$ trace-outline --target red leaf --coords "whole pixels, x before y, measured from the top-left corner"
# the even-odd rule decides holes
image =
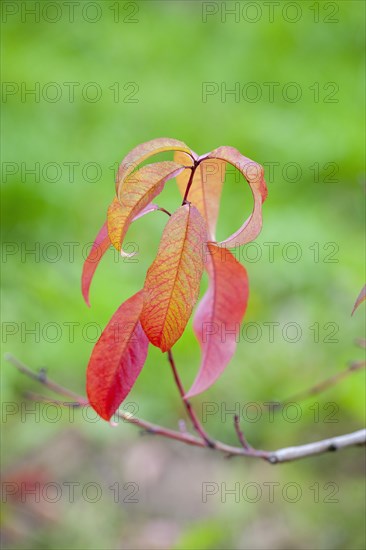
[[[109,420],[129,393],[135,382],[146,360],[148,345],[148,341],[139,321],[143,303],[143,298],[141,290],[122,304],[112,317],[93,349],[87,369],[87,393],[90,404],[103,419]]]
[[[195,315],[193,325],[196,336],[199,341],[203,355],[200,370],[193,384],[186,397],[191,397],[202,392],[210,387],[223,372],[235,352],[240,333],[240,324],[245,313],[248,299],[248,279],[246,270],[235,258],[231,252],[223,248],[220,248],[208,242],[208,261],[206,265],[209,276],[209,288],[199,305]]]
[[[232,147],[223,146],[200,158],[215,159],[224,160],[237,168],[242,173],[249,184],[254,198],[254,204],[252,213],[240,228],[232,235],[223,241],[216,244],[224,245],[228,248],[234,248],[254,240],[260,232],[262,225],[262,204],[267,196],[267,189],[264,177],[264,171],[262,166],[248,158],[243,156],[238,150]]]
[[[90,307],[89,295],[90,285],[96,269],[102,257],[108,249],[111,243],[108,236],[107,223],[105,223],[99,232],[94,242],[90,252],[83,265],[82,278],[82,294],[87,305]]]
[[[207,235],[207,227],[203,219],[195,207],[188,204],[179,208],[170,218],[164,230],[156,258],[147,273],[144,288],[144,305],[141,317],[141,324],[151,343],[164,351],[169,350],[182,334],[188,321],[198,297],[203,268],[203,250]]]
[[[351,314],[352,315],[354,314],[356,310],[362,302],[366,300],[366,285],[365,285],[360,292],[358,296]]]
[[[169,138],[158,138],[139,145],[129,152],[120,164],[116,180],[116,192],[118,197],[121,198],[125,181],[128,176],[138,165],[151,156],[161,152],[178,150],[183,151],[193,156],[194,154],[186,144],[178,140]]]

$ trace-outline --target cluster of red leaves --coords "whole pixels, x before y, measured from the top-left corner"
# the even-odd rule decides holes
[[[160,194],[168,180],[176,178],[183,200],[182,205],[171,215],[163,233],[156,258],[148,270],[143,289],[123,303],[115,313],[93,349],[87,370],[87,391],[89,402],[103,419],[109,420],[131,389],[145,362],[149,342],[158,347],[164,352],[169,351],[183,333],[199,295],[200,283],[204,269],[209,273],[209,287],[197,309],[194,319],[194,331],[202,349],[202,363],[196,378],[186,397],[195,395],[207,389],[220,376],[235,352],[237,336],[232,330],[222,342],[220,330],[203,331],[203,327],[231,326],[238,330],[246,309],[248,297],[248,280],[246,271],[229,250],[254,240],[262,228],[262,204],[267,194],[263,168],[231,147],[220,147],[200,157],[182,142],[173,139],[161,138],[139,145],[126,156],[120,165],[116,181],[116,197],[108,208],[107,220],[97,236],[83,269],[82,290],[85,301],[89,305],[89,290],[92,278],[99,261],[111,244],[124,256],[123,245],[124,238],[131,223],[146,214],[161,208],[151,202]],[[251,189],[254,201],[252,213],[239,230],[222,242],[216,242],[215,233],[226,163],[233,165],[243,174]],[[174,151],[174,161],[157,162],[139,167],[148,157],[167,151]]]

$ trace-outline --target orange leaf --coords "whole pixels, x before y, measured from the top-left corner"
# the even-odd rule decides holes
[[[202,360],[199,372],[193,384],[186,397],[190,397],[202,392],[211,386],[223,372],[235,352],[240,333],[240,324],[246,311],[248,296],[248,279],[246,270],[235,258],[232,253],[224,248],[220,248],[208,242],[208,260],[206,264],[209,276],[209,288],[199,305],[195,314],[193,325],[194,330],[202,351]]]
[[[178,140],[169,138],[158,138],[139,145],[129,152],[122,161],[119,167],[116,179],[116,192],[118,197],[120,198],[122,194],[125,180],[138,165],[151,156],[162,152],[180,150],[192,155],[192,152],[186,144]]]
[[[208,159],[200,163],[195,172],[190,190],[189,189],[188,200],[197,208],[201,215],[206,221],[208,226],[210,239],[215,241],[215,234],[219,208],[220,199],[225,176],[225,162],[217,159]],[[191,172],[190,170],[185,170],[176,177],[179,189],[183,197],[184,197]],[[193,158],[183,152],[179,151],[174,154],[174,160],[180,164],[189,167],[193,166]]]
[[[188,321],[198,297],[203,268],[203,253],[207,236],[207,226],[196,208],[187,204],[178,209],[170,218],[164,230],[156,258],[147,273],[144,288],[144,305],[141,317],[141,324],[151,343],[158,347],[163,351],[169,350],[182,334]]]
[[[166,181],[174,177],[185,169],[174,161],[167,161],[153,164],[147,165],[131,175],[125,181],[124,188],[119,200],[115,198],[109,207],[107,216],[108,224],[108,233],[112,243],[118,251],[121,251],[123,240],[132,220],[162,191]]]
[[[90,404],[102,418],[108,421],[131,390],[146,360],[148,345],[148,340],[141,327],[139,319],[143,303],[142,290],[122,304],[112,317],[93,349],[87,369],[87,393]]]
[[[224,245],[228,248],[233,248],[247,243],[255,239],[260,232],[262,225],[262,204],[267,196],[267,189],[264,177],[264,171],[262,166],[241,154],[238,150],[232,147],[224,146],[218,148],[207,155],[203,155],[200,159],[219,159],[225,161],[234,166],[242,173],[249,184],[254,198],[254,204],[252,213],[238,231],[223,241],[216,244]]]

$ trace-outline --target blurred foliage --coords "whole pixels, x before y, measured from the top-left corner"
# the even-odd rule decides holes
[[[256,415],[245,404],[286,398],[345,368],[348,361],[362,357],[353,340],[363,334],[364,308],[349,316],[363,282],[364,242],[364,2],[297,2],[302,16],[294,24],[285,19],[282,2],[270,23],[266,3],[256,2],[261,9],[258,21],[249,23],[242,14],[246,2],[210,3],[218,12],[205,18],[206,2],[96,2],[102,16],[92,24],[92,8],[82,16],[82,3],[76,2],[74,23],[61,1],[61,19],[51,24],[52,8],[38,22],[19,5],[44,7],[47,2],[3,2],[3,10],[18,6],[18,14],[3,16],[3,83],[17,83],[19,92],[3,97],[2,152],[3,324],[3,350],[11,352],[35,368],[46,365],[52,378],[82,393],[86,365],[98,333],[121,302],[142,286],[145,273],[155,254],[166,218],[158,213],[133,224],[127,239],[139,245],[138,261],[123,262],[111,251],[99,267],[91,291],[91,310],[84,306],[79,288],[83,257],[100,227],[114,192],[114,170],[125,154],[137,144],[161,136],[180,138],[200,154],[222,145],[231,145],[266,167],[269,195],[264,207],[264,228],[257,242],[237,252],[250,276],[250,299],[244,332],[234,359],[216,386],[194,401],[200,414],[213,402],[218,410],[207,418],[207,428],[216,436],[235,443],[231,411],[238,408],[250,443],[266,449],[297,444],[360,428],[365,418],[364,375],[361,371],[323,394],[300,404],[300,418],[292,422],[279,413],[272,422],[267,414]],[[5,545],[10,548],[365,548],[363,525],[362,451],[355,449],[276,468],[248,461],[232,460],[158,440],[139,440],[136,429],[124,425],[113,431],[107,424],[85,422],[75,413],[71,448],[67,413],[56,423],[35,420],[18,414],[5,416],[3,427],[3,464],[7,475],[15,469],[21,480],[23,463],[37,467],[44,462],[48,480],[93,481],[108,485],[133,481],[140,483],[139,503],[119,506],[110,498],[91,504],[81,500],[29,511],[26,504],[6,507],[3,523]],[[150,349],[148,361],[128,401],[137,404],[141,417],[174,427],[183,413],[166,360],[157,349]],[[255,503],[215,497],[202,504],[202,482],[228,483],[298,482],[304,495],[296,504],[280,498],[271,503],[264,497]],[[250,197],[243,183],[227,175],[218,229],[220,239],[236,229],[250,209]],[[193,380],[199,364],[199,348],[189,327],[176,348],[176,361],[186,387]],[[3,402],[21,403],[21,391],[37,388],[3,363]],[[326,503],[324,488],[317,504],[310,486],[337,483],[338,503]],[[174,182],[168,184],[158,204],[173,209],[180,199]],[[263,97],[254,103],[245,98],[246,83],[258,85]],[[298,102],[286,101],[284,90],[291,81],[302,91]],[[41,93],[52,96],[51,81],[62,91],[59,101],[46,101]],[[286,323],[296,323],[302,331],[296,343],[291,329],[282,336]],[[238,23],[230,13],[222,20],[222,10],[241,5]],[[40,87],[40,98],[22,94],[22,88]],[[88,101],[96,88],[84,86],[95,82],[102,95],[97,102]],[[219,92],[204,98],[205,83],[214,83]],[[330,5],[337,7],[336,22],[325,22]],[[336,85],[335,103],[325,101],[333,88],[324,88],[330,82]],[[67,83],[75,82],[75,101],[69,100]],[[239,82],[240,98],[220,92],[234,89]],[[275,82],[273,102],[268,97],[268,82]],[[61,451],[50,458],[46,453],[55,443]],[[66,468],[74,452],[77,458],[70,471]],[[34,328],[41,334],[39,338],[24,331]],[[268,323],[277,323],[272,340]],[[23,171],[36,167],[39,177]],[[269,254],[269,243],[275,243],[273,259]],[[333,424],[326,416],[335,409]],[[299,261],[289,261],[299,249]],[[318,8],[319,22],[313,22]]]

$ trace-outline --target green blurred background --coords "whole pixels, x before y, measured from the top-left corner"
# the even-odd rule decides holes
[[[258,404],[286,398],[346,368],[348,361],[362,359],[362,350],[353,343],[364,334],[364,309],[349,316],[363,281],[364,251],[364,3],[350,0],[338,2],[118,2],[3,2],[2,232],[3,244],[2,353],[11,352],[35,369],[45,365],[51,378],[79,392],[84,392],[86,364],[100,330],[121,302],[142,287],[146,270],[155,254],[166,218],[158,213],[134,223],[126,239],[140,248],[137,261],[121,261],[110,251],[98,268],[91,290],[92,308],[85,307],[80,292],[80,277],[84,256],[102,223],[113,195],[115,167],[136,144],[162,136],[180,138],[200,154],[229,144],[266,167],[269,196],[264,206],[264,228],[256,243],[237,251],[250,276],[250,300],[244,330],[234,359],[215,386],[193,401],[200,416],[211,407],[205,427],[216,437],[236,445],[230,410],[238,411],[247,437],[254,446],[269,449],[304,443],[361,428],[365,422],[364,372],[357,372],[334,387],[271,418]],[[277,467],[254,461],[224,458],[209,451],[139,435],[138,430],[123,423],[117,428],[64,412],[53,422],[54,412],[27,402],[22,395],[25,390],[42,391],[3,361],[2,374],[3,410],[3,468],[5,481],[18,484],[57,483],[62,497],[52,504],[52,492],[37,503],[32,496],[4,498],[2,528],[5,548],[284,549],[364,549],[364,511],[363,452],[357,448]],[[165,356],[150,347],[148,361],[124,407],[146,419],[175,428],[184,414]],[[246,185],[227,175],[218,229],[219,238],[225,238],[239,226],[252,207]],[[176,363],[187,388],[199,367],[199,350],[190,326],[176,347]],[[168,183],[158,204],[173,209],[179,202],[177,187]],[[95,503],[92,488],[88,499],[82,492],[88,482],[101,487],[102,497]],[[71,500],[65,484],[79,483]],[[130,493],[138,486],[136,502],[128,502]],[[215,494],[204,498],[204,482]],[[268,495],[270,482],[276,483],[273,499]],[[225,497],[225,488],[241,492]],[[37,415],[27,414],[26,408],[36,407]],[[272,258],[267,244],[276,242]]]

